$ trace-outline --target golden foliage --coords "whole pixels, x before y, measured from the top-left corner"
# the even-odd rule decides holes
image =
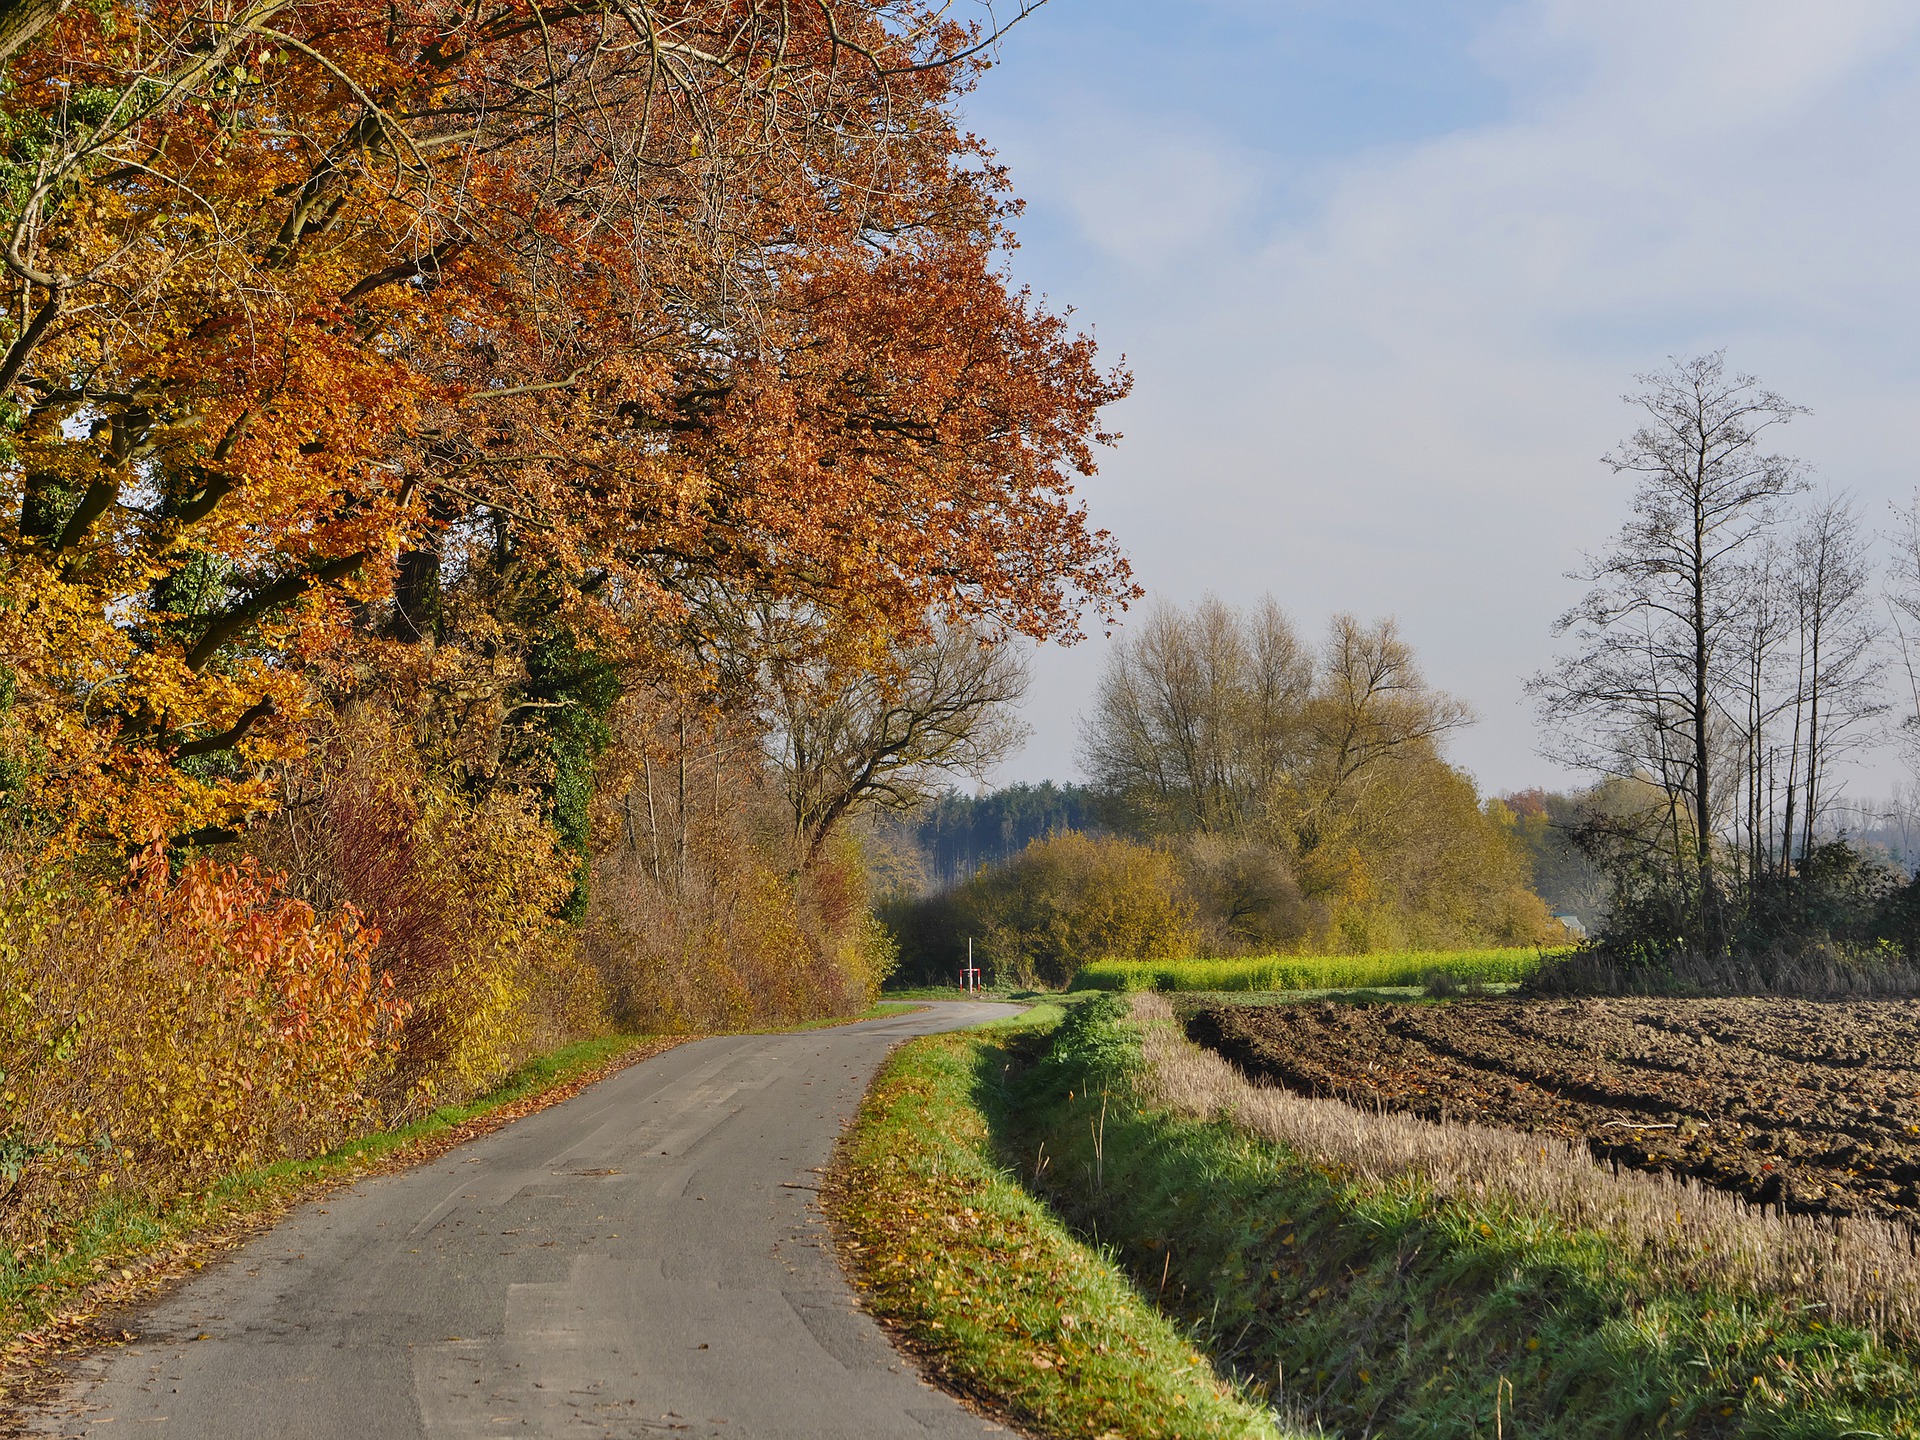
[[[1330,949],[1354,953],[1382,949],[1531,944],[1555,938],[1545,907],[1531,892],[1523,845],[1497,813],[1483,813],[1471,779],[1445,762],[1440,746],[1472,717],[1465,706],[1429,685],[1395,623],[1336,615],[1316,654],[1271,600],[1244,612],[1208,598],[1190,611],[1160,607],[1112,655],[1088,725],[1086,760],[1098,784],[1134,829],[1175,838],[1208,925],[1210,946],[1224,950]]]
[[[123,1186],[154,1194],[203,1183],[235,1166],[323,1148],[373,1117],[371,1096],[392,1064],[409,1007],[371,962],[379,936],[350,907],[322,922],[305,903],[279,895],[274,878],[249,860],[235,866],[197,859],[174,878],[157,846],[140,854],[125,890],[104,896],[76,887],[67,875],[33,875],[18,851],[0,859],[10,901],[0,913],[0,1153],[4,1160],[0,1234],[18,1243],[45,1239],[62,1210],[81,1196]]]
[[[810,866],[802,866],[781,795],[757,749],[721,723],[686,724],[685,711],[668,713],[658,698],[632,697],[615,713],[615,740],[600,766],[590,909],[583,942],[624,1024],[651,1030],[735,1029],[855,1012],[870,1003],[897,958],[891,939],[871,914],[862,857],[853,841],[836,838]]]
[[[391,1115],[409,1114],[480,1093],[543,1045],[593,1031],[604,1024],[604,1003],[570,926],[556,915],[574,883],[572,864],[529,793],[508,787],[464,791],[432,769],[395,717],[372,705],[358,705],[339,716],[289,782],[290,802],[255,841],[288,875],[296,891],[324,907],[352,906],[381,929],[378,959],[410,1006],[386,1100]]]
[[[1070,831],[1035,841],[1004,866],[982,871],[955,894],[958,923],[979,940],[978,953],[1000,979],[1025,984],[1064,985],[1082,964],[1101,959],[1159,959],[1190,953],[1197,940],[1195,911],[1183,888],[1177,864],[1169,853],[1126,840]]]
[[[1100,370],[1091,341],[1007,283],[998,261],[1014,202],[955,112],[972,66],[938,62],[973,43],[941,8],[912,0],[644,0],[635,6],[474,8],[433,0],[206,7],[109,0],[34,11],[41,25],[0,35],[11,52],[0,107],[0,276],[0,661],[20,682],[16,716],[38,758],[23,789],[78,844],[233,828],[271,806],[270,766],[298,754],[321,675],[363,663],[373,634],[428,641],[440,582],[473,536],[570,628],[659,665],[685,656],[690,614],[716,599],[819,607],[850,655],[924,629],[935,610],[1057,638],[1134,594],[1124,562],[1072,493],[1071,475],[1091,473],[1100,407],[1126,392],[1126,376]]]

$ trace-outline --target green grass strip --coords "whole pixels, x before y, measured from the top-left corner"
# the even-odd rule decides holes
[[[1074,990],[1243,991],[1296,991],[1420,985],[1435,972],[1462,981],[1514,984],[1530,976],[1551,952],[1530,948],[1386,952],[1361,955],[1281,956],[1153,961],[1097,961],[1082,968],[1071,983]]]
[[[1001,1154],[1047,1158],[1042,1184],[1059,1214],[1108,1243],[1117,1259],[1191,1325],[1218,1363],[1297,1413],[1315,1413],[1336,1434],[1462,1440],[1501,1434],[1539,1440],[1682,1436],[1909,1440],[1920,1435],[1920,1380],[1915,1356],[1859,1329],[1823,1323],[1815,1307],[1688,1291],[1604,1236],[1496,1203],[1440,1200],[1418,1181],[1358,1182],[1315,1158],[1222,1122],[1175,1115],[1135,1099],[1141,1035],[1117,996],[1101,996],[1079,1007],[1044,1052],[1025,1055],[1003,1082],[1018,1101],[995,1112]]]
[[[1079,1240],[991,1159],[988,1118],[981,1107],[995,1102],[979,1078],[999,1072],[1010,1031],[992,1029],[926,1038],[903,1047],[878,1077],[842,1150],[827,1197],[871,1307],[955,1386],[1041,1435],[1137,1437],[1276,1437],[1270,1414],[1226,1386],[1177,1329],[1139,1295],[1107,1257]]]
[[[126,1267],[183,1250],[198,1235],[274,1215],[315,1185],[360,1175],[386,1162],[406,1159],[399,1152],[430,1147],[456,1129],[544,1095],[619,1062],[639,1047],[660,1047],[658,1037],[617,1035],[579,1041],[529,1061],[491,1092],[465,1104],[445,1106],[411,1124],[353,1139],[322,1155],[236,1171],[202,1191],[158,1201],[127,1195],[109,1196],[79,1217],[57,1247],[23,1253],[0,1251],[0,1344],[55,1317],[83,1290],[122,1275],[128,1283],[138,1278]]]

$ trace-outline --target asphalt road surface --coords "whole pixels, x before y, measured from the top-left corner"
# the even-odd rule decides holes
[[[139,1338],[93,1358],[55,1402],[27,1421],[29,1434],[189,1440],[434,1440],[489,1436],[624,1437],[967,1437],[1004,1432],[925,1383],[856,1304],[834,1256],[813,1192],[835,1139],[889,1048],[906,1037],[981,1022],[1013,1007],[945,1002],[915,1014],[799,1034],[717,1038],[683,1045],[421,1167],[360,1183],[313,1203],[122,1325]]]

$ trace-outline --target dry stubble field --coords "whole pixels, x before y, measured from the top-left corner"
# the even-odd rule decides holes
[[[1300,1092],[1439,1119],[1463,1120],[1584,1141],[1597,1156],[1639,1168],[1689,1175],[1755,1201],[1809,1214],[1864,1215],[1920,1223],[1920,1001],[1811,1002],[1770,999],[1584,1001],[1471,1001],[1442,1005],[1294,1004],[1208,1007],[1189,1018],[1189,1033],[1248,1072]]]

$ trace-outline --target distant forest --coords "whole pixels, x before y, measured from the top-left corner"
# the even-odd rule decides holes
[[[877,836],[895,848],[914,853],[914,888],[926,893],[947,890],[969,878],[982,866],[1001,863],[1022,851],[1031,841],[1064,831],[1097,832],[1105,830],[1097,796],[1087,786],[1047,782],[1036,785],[1021,783],[973,797],[951,790],[909,813],[876,817],[872,825]]]
[[[905,889],[924,894],[950,890],[986,866],[1002,864],[1035,840],[1063,832],[1110,833],[1098,794],[1085,785],[1047,783],[1019,784],[973,796],[951,790],[909,813],[874,816],[871,830],[886,847],[909,862],[893,869]],[[1499,797],[1513,813],[1518,834],[1528,853],[1533,887],[1554,913],[1572,915],[1594,927],[1606,917],[1606,879],[1570,838],[1586,795],[1533,789]],[[1821,832],[1832,838],[1845,838],[1911,875],[1920,859],[1920,793],[1902,789],[1892,799],[1837,803]]]

